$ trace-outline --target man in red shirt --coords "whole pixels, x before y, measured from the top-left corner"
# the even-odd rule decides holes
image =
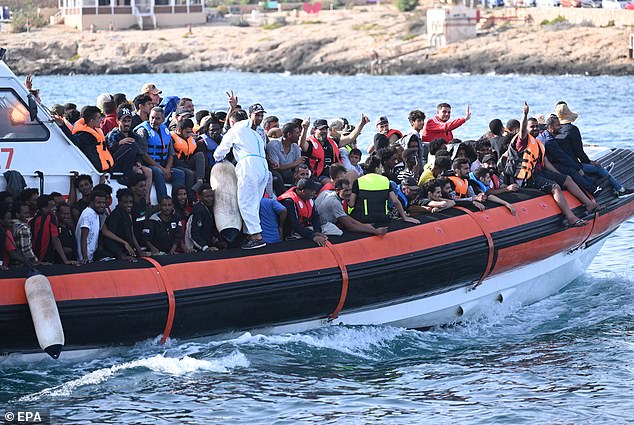
[[[9,230],[11,226],[11,212],[7,203],[0,203],[0,260],[3,262],[0,265],[0,270],[8,270],[9,264],[11,260],[18,262],[28,267],[30,266],[28,261],[16,247],[12,234]]]
[[[79,265],[79,262],[68,260],[65,253],[59,238],[59,231],[56,214],[55,216],[56,206],[54,200],[51,195],[42,195],[38,200],[38,212],[31,222],[33,241],[32,243],[34,252],[40,261],[51,263],[55,261],[55,252],[59,256],[64,264]]]
[[[437,114],[432,118],[427,121],[421,135],[422,142],[430,142],[435,139],[440,138],[449,142],[454,139],[452,131],[453,130],[459,127],[469,120],[471,116],[470,107],[468,103],[466,110],[466,115],[464,118],[460,118],[450,121],[451,113],[451,106],[446,103],[441,103],[437,105]]]

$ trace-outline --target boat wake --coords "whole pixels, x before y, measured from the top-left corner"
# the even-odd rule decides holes
[[[245,355],[238,351],[234,351],[230,354],[221,358],[208,360],[195,358],[187,356],[180,358],[166,357],[160,354],[151,357],[127,362],[96,370],[81,377],[51,388],[45,389],[36,393],[24,396],[17,400],[21,402],[32,402],[44,398],[51,398],[69,396],[77,389],[81,387],[100,384],[125,370],[144,368],[157,373],[162,373],[176,376],[198,372],[230,373],[233,369],[249,367],[249,362]]]

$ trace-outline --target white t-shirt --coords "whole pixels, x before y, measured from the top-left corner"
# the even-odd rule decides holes
[[[76,228],[76,235],[79,260],[83,260],[81,246],[81,228],[88,228],[89,230],[87,241],[87,249],[88,259],[92,261],[95,252],[98,246],[98,240],[100,229],[100,216],[90,207],[86,207],[82,213],[78,221]]]

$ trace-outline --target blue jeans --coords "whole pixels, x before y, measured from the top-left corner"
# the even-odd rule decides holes
[[[155,188],[157,197],[157,201],[163,197],[168,195],[164,176],[162,170],[157,166],[151,166],[149,167],[152,171],[153,184]],[[178,169],[172,168],[171,171],[172,177],[171,181],[173,186],[185,186],[185,172]]]
[[[612,177],[604,167],[591,164],[587,164],[583,163],[582,168],[583,172],[588,174],[597,175],[598,180],[599,179],[609,176],[611,185],[615,190],[619,191],[624,187],[613,177]]]

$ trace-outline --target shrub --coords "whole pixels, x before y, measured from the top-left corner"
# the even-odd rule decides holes
[[[25,5],[24,7],[13,11],[14,12],[12,24],[12,32],[16,33],[27,32],[27,20],[31,29],[45,26],[47,23],[43,17],[39,15],[36,8],[29,5]]]
[[[400,12],[408,12],[414,10],[418,5],[418,0],[397,0],[396,2],[396,6]]]

